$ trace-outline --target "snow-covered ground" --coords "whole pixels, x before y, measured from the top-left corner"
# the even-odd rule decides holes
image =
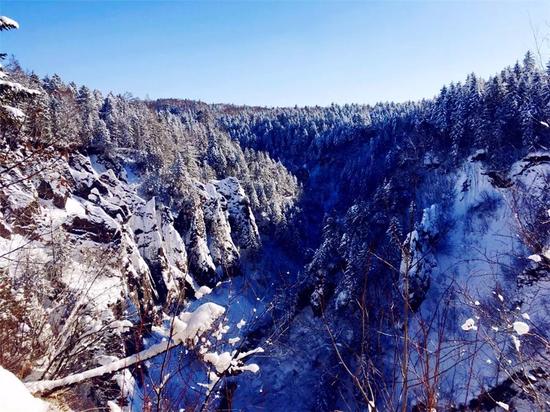
[[[424,236],[424,245],[416,247],[423,273],[417,275],[429,278],[426,296],[419,312],[413,316],[411,324],[412,339],[419,341],[423,338],[421,322],[433,322],[427,342],[432,367],[443,371],[437,385],[442,399],[453,399],[455,405],[466,402],[508,378],[513,371],[530,367],[522,362],[520,343],[528,334],[530,325],[544,325],[550,317],[548,292],[537,293],[548,289],[547,280],[542,280],[532,285],[521,285],[518,280],[531,252],[519,236],[518,223],[528,211],[517,209],[517,197],[522,195],[516,190],[518,182],[524,183],[530,195],[549,189],[549,164],[529,166],[528,161],[516,162],[507,176],[515,186],[498,187],[492,182],[480,162],[469,159],[451,180],[456,181],[454,202],[450,211],[439,211],[448,214],[447,226],[432,228],[429,223],[437,219],[427,219],[433,208],[425,210],[420,233],[442,232],[441,241],[444,245],[429,246],[429,236]],[[418,382],[426,361],[413,350],[412,369],[410,373],[411,382]]]
[[[55,410],[46,402],[33,396],[26,387],[24,383],[19,380],[14,374],[0,366],[0,394],[1,410],[4,412],[52,412]]]

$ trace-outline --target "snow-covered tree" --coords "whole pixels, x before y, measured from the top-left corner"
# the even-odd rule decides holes
[[[0,124],[2,127],[2,138],[12,145],[14,144],[22,125],[25,120],[25,113],[17,106],[27,99],[38,96],[40,92],[34,89],[28,88],[17,82],[9,81],[9,75],[5,72],[3,67],[0,64]],[[6,16],[0,16],[0,31],[5,31],[19,28],[18,23]],[[0,61],[4,59],[6,54],[2,53],[0,56]]]

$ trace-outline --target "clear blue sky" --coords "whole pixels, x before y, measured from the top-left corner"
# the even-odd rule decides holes
[[[23,66],[42,75],[58,73],[65,79],[105,91],[130,92],[136,96],[192,98],[210,102],[263,105],[326,105],[332,103],[371,103],[388,100],[401,101],[433,96],[443,84],[464,79],[472,71],[486,77],[521,57],[528,48],[534,49],[532,25],[541,40],[550,33],[550,2],[426,2],[331,2],[327,1],[165,2],[124,1],[112,2],[84,1],[62,2],[12,1],[0,0],[0,13],[19,20],[21,30],[0,33],[0,50],[13,53]],[[548,57],[550,42],[543,43],[544,58]]]

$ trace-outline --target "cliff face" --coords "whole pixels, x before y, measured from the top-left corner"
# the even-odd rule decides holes
[[[21,371],[32,364],[31,379],[59,377],[83,367],[76,362],[92,366],[101,355],[125,355],[129,331],[144,327],[144,333],[174,307],[182,307],[204,292],[207,283],[212,286],[238,271],[241,250],[255,250],[260,246],[258,230],[246,196],[235,177],[203,183],[193,182],[200,202],[185,210],[171,210],[153,198],[146,200],[137,193],[137,187],[90,158],[78,153],[60,153],[54,150],[45,150],[29,159],[32,148],[20,148],[6,154],[3,165],[14,165],[4,173],[0,193],[2,216],[0,241],[3,259],[2,270],[21,291],[33,312],[37,312],[35,321],[41,326],[35,338],[45,343],[38,359],[24,359],[29,365],[18,365]],[[65,330],[63,326],[71,323],[71,317],[83,317],[87,320],[77,331]],[[15,333],[22,333],[21,340],[25,341],[25,331],[18,327]],[[71,361],[63,360],[56,355],[62,354]],[[31,324],[25,326],[34,329],[38,324]],[[173,214],[179,215],[177,225]],[[103,334],[95,334],[101,330],[108,331]]]

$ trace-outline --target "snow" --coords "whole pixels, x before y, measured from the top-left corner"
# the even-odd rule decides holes
[[[264,353],[264,349],[260,347],[258,347],[256,348],[246,352],[242,352],[238,354],[237,359],[237,360],[241,360],[247,357],[257,353]]]
[[[0,16],[0,27],[4,27],[12,29],[19,29],[19,23],[14,20],[6,16]]]
[[[234,224],[231,228],[235,233],[236,243],[243,248],[257,248],[261,243],[258,229],[255,218],[249,205],[249,200],[239,182],[236,178],[231,177],[221,180],[211,180],[209,184],[213,185],[221,197],[222,201],[226,203],[227,213],[233,220]]]
[[[241,371],[249,371],[253,373],[257,373],[260,369],[260,368],[257,364],[253,363],[251,364],[249,364],[241,366],[238,369]]]
[[[195,293],[195,297],[196,299],[200,299],[204,296],[210,294],[212,291],[212,289],[207,286],[201,286]]]
[[[187,263],[187,254],[185,244],[179,233],[175,229],[173,225],[173,218],[170,211],[158,207],[154,197],[148,201],[137,205],[134,212],[130,218],[129,223],[134,233],[136,242],[141,255],[147,262],[158,263],[161,268],[162,279],[168,292],[167,300],[176,299],[180,292],[184,282],[189,283],[195,291],[199,287],[188,272]]]
[[[142,403],[143,398],[141,393],[139,393],[139,389],[134,377],[128,368],[122,371],[116,374],[114,378],[121,391],[121,396],[128,399],[129,403],[135,406],[135,410],[141,411],[144,410]]]
[[[523,302],[517,313],[519,320],[527,319],[520,314],[527,312],[532,316],[534,324],[544,323],[547,318],[547,294],[534,292],[527,297],[520,293],[517,283],[503,273],[502,268],[514,264],[510,256],[521,255],[525,249],[517,235],[517,216],[513,206],[512,189],[495,187],[491,184],[481,162],[466,161],[456,175],[448,176],[449,182],[456,182],[454,189],[455,195],[451,208],[443,211],[450,222],[443,234],[448,248],[436,248],[434,253],[437,266],[431,276],[431,284],[421,308],[422,317],[429,318],[436,309],[449,285],[463,292],[463,304],[452,309],[455,321],[449,321],[450,329],[445,331],[450,343],[461,334],[466,344],[463,350],[453,352],[452,345],[442,348],[444,369],[452,370],[452,376],[444,374],[441,379],[441,392],[450,391],[459,399],[470,399],[492,384],[498,366],[494,351],[475,344],[481,339],[493,338],[502,333],[509,340],[512,350],[519,351],[521,344],[528,345],[512,326],[513,318],[506,324],[499,324],[487,317],[487,310],[490,302],[498,312],[508,311],[508,302]],[[515,184],[519,179],[537,194],[547,183],[547,167],[525,159],[514,165],[507,176]],[[479,377],[479,381],[470,386],[462,385],[470,374]],[[488,327],[479,334],[470,332],[481,329],[483,324]],[[411,335],[422,332],[411,325]],[[410,376],[415,379],[420,371],[416,370]],[[429,338],[438,341],[437,332]],[[543,251],[536,251],[544,262]],[[493,360],[491,364],[486,363],[488,358]],[[472,359],[462,364],[463,359]],[[525,331],[523,324],[519,330]],[[494,301],[488,299],[492,295]],[[478,321],[476,315],[482,317]]]
[[[211,232],[208,244],[209,250],[215,264],[227,267],[231,266],[235,261],[239,259],[239,253],[232,237],[232,228],[229,223],[229,214],[227,208],[227,199],[216,191],[216,187],[211,183],[207,183],[204,187],[204,194],[205,198],[204,217],[206,222],[210,222],[210,225],[214,228]],[[234,229],[239,229],[236,225]]]
[[[138,186],[140,182],[140,177],[131,166],[125,165],[124,169],[126,182],[130,185],[133,186]]]
[[[212,302],[201,304],[194,312],[187,312],[181,313],[178,317],[174,318],[174,334],[173,339],[177,342],[185,342],[210,329],[212,325],[219,317],[225,313],[225,308]]]
[[[16,120],[20,121],[24,120],[26,116],[23,111],[17,108],[7,105],[2,105],[2,107],[10,116]]]
[[[496,403],[498,406],[506,411],[510,410],[509,409],[509,405],[503,402],[497,401]]]
[[[34,95],[32,96],[41,95],[40,91],[28,88],[18,83],[5,80],[0,80],[0,89],[4,88],[5,89],[11,89],[13,92],[18,93],[24,93],[28,95]]]
[[[66,212],[70,215],[84,216],[86,215],[86,211],[81,202],[71,197],[69,197],[66,202],[65,207]]]
[[[349,301],[350,296],[347,290],[341,290],[343,291],[339,292],[336,298],[335,302],[335,306],[336,308],[340,308],[345,307],[345,306]],[[402,262],[402,267],[404,267],[403,264]]]
[[[214,372],[210,372],[208,375],[209,383],[198,383],[197,385],[206,389],[208,395],[209,392],[210,393],[219,380],[220,379],[218,375]]]
[[[240,347],[230,343],[240,337],[239,343],[244,340],[246,335],[244,330],[239,330],[236,326],[240,320],[253,328],[257,321],[252,321],[254,307],[258,307],[258,312],[263,313],[265,309],[265,303],[256,301],[259,286],[254,280],[237,277],[227,281],[218,282],[210,294],[199,300],[190,301],[187,311],[191,312],[203,304],[207,300],[226,308],[226,312],[212,328],[210,332],[199,337],[199,341],[194,349],[199,359],[194,362],[186,362],[184,376],[192,377],[193,386],[199,386],[202,390],[202,397],[216,386],[220,386],[220,378],[216,369],[211,363],[204,360],[204,356],[211,357],[208,353],[214,352],[218,355],[228,352],[235,357],[239,356],[234,352]],[[196,389],[191,389],[187,378],[183,379],[178,376],[174,376],[167,385],[166,391],[172,391],[177,394],[185,390],[185,396],[175,405],[174,409],[183,408],[191,402],[195,403]],[[250,369],[243,364],[244,358],[236,359],[228,374],[232,375],[241,372],[253,372],[255,366]],[[154,380],[160,379],[161,373],[161,356],[151,361],[151,365],[148,370]],[[180,358],[183,350],[176,347],[170,357],[170,370],[181,368]],[[260,382],[251,374],[240,375],[238,379],[247,382]],[[240,396],[245,397],[251,392],[257,392],[259,383],[252,388],[244,390]],[[229,330],[233,331],[231,338],[224,336]],[[258,366],[263,368],[263,362],[269,358],[265,357]],[[165,329],[169,329],[168,319],[165,323]],[[182,390],[182,384],[186,389]]]
[[[191,227],[186,236],[186,243],[189,247],[187,251],[189,256],[189,262],[199,268],[206,273],[215,272],[217,266],[215,266],[207,244],[205,218],[202,208],[195,208],[193,212]]]
[[[182,238],[173,225],[173,218],[171,214],[167,209],[161,211],[157,211],[156,215],[157,227],[161,228],[160,232],[162,244],[161,245],[165,253],[165,257],[168,262],[169,273],[163,275],[168,286],[176,296],[179,292],[179,288],[184,280],[191,285],[193,290],[197,290],[198,286],[193,278],[188,272],[187,262],[188,260],[185,244]]]
[[[433,236],[437,235],[438,233],[437,221],[440,213],[436,204],[432,204],[429,208],[424,208],[422,218],[420,225],[425,232]]]
[[[144,258],[152,261],[156,260],[157,255],[162,243],[162,238],[159,229],[156,212],[156,199],[153,197],[133,214],[130,220],[130,224],[134,232],[140,232],[140,234],[136,236],[136,241],[141,253]]]
[[[113,401],[109,401],[108,400],[107,405],[109,409],[109,412],[123,412],[122,408],[121,408]]]
[[[520,321],[517,321],[513,323],[513,327],[514,331],[520,336],[529,333],[529,329],[530,329],[528,324],[524,322]]]
[[[210,372],[209,377],[209,384],[198,384],[204,387],[210,392],[217,381],[220,379],[220,375],[226,372],[233,373],[238,371],[241,372],[248,371],[256,374],[261,368],[256,364],[243,364],[242,360],[247,357],[256,353],[262,353],[265,351],[259,347],[247,352],[237,353],[237,351],[229,352],[224,352],[219,354],[215,352],[207,353],[204,356],[204,360],[212,365],[217,373]]]
[[[233,337],[235,338],[230,338],[229,337],[228,342],[230,345],[234,345],[240,341],[240,337]]]
[[[115,330],[120,333],[126,332],[131,328],[134,326],[131,321],[130,321],[126,319],[124,320],[117,320],[111,323],[110,326]]]
[[[212,364],[215,369],[218,373],[223,373],[231,367],[233,360],[232,354],[228,352],[224,352],[220,354],[213,352],[215,353],[208,353],[204,355],[204,360]]]
[[[528,259],[533,261],[537,263],[540,263],[542,260],[541,256],[537,254],[533,254],[528,257]]]
[[[19,261],[22,259],[27,259],[37,265],[45,265],[50,259],[45,249],[38,247],[36,243],[20,235],[15,234],[9,239],[0,238],[0,268],[7,268],[10,275],[13,278],[19,274],[20,270],[17,265],[9,264],[14,261]]]
[[[374,401],[369,399],[368,402],[368,412],[372,412],[376,410],[375,403]],[[434,412],[436,411],[432,411],[430,412]]]
[[[0,366],[0,394],[1,410],[4,412],[47,412],[50,406],[45,402],[32,396],[31,394],[25,386],[14,374]]]
[[[470,318],[463,323],[461,327],[464,331],[477,330],[478,328],[475,324],[475,323],[474,319]]]
[[[515,348],[519,353],[520,350],[521,343],[520,340],[515,335],[511,335],[511,338]]]
[[[123,359],[118,360],[102,366],[87,370],[83,372],[70,375],[64,378],[53,380],[36,381],[26,383],[27,388],[33,393],[39,393],[74,384],[79,383],[92,378],[115,372],[128,367],[136,363],[144,361],[160,354],[174,346],[168,342],[163,342],[136,354]]]

